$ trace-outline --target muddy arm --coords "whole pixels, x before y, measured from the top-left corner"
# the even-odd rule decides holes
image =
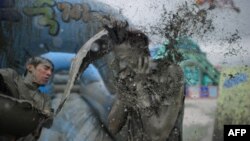
[[[108,117],[108,127],[110,132],[114,135],[118,133],[124,125],[126,122],[128,112],[125,110],[126,108],[124,104],[122,104],[122,103],[118,98],[114,103]]]
[[[103,36],[95,41],[94,44],[95,42],[98,46],[95,50],[92,46],[91,48],[93,48],[88,52],[86,56],[82,61],[82,63],[79,70],[78,75],[84,71],[90,63],[91,63],[107,54],[111,51],[115,45],[121,44],[125,41],[125,37],[126,37],[128,33],[127,29],[128,25],[127,21],[120,23],[114,22],[111,28],[106,25],[104,25],[104,29],[109,33],[107,35]]]

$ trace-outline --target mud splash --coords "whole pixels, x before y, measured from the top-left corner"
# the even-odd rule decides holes
[[[81,65],[82,64],[85,57],[91,48],[93,43],[99,39],[103,36],[108,34],[107,30],[103,30],[101,31],[87,41],[80,49],[76,55],[76,57],[74,59],[70,68],[69,74],[69,78],[70,78],[68,82],[67,83],[63,96],[57,110],[56,111],[55,115],[57,115],[61,110],[69,95],[74,83],[77,78]]]
[[[226,56],[239,55],[239,52],[244,52],[244,50],[240,44],[241,37],[237,29],[231,33],[227,33],[222,37],[218,37],[214,36],[215,32],[225,32],[223,28],[221,29],[215,25],[214,20],[216,17],[216,15],[211,15],[211,9],[202,7],[196,4],[191,4],[186,2],[179,5],[175,11],[168,11],[165,5],[162,13],[161,18],[156,25],[158,26],[151,26],[149,33],[155,35],[159,35],[165,38],[167,43],[165,47],[168,52],[167,56],[169,61],[177,63],[183,60],[182,54],[180,54],[176,48],[178,43],[178,39],[185,37],[191,38],[195,38],[208,43],[214,42],[216,40],[220,44],[227,48],[227,52],[223,53]]]
[[[187,37],[191,38],[197,36],[195,37],[204,38],[208,32],[209,33],[210,33],[214,31],[215,27],[214,27],[212,19],[208,17],[208,11],[205,9],[201,9],[196,5],[189,5],[186,1],[185,3],[178,6],[176,10],[177,11],[167,11],[167,10],[166,6],[164,6],[163,12],[161,15],[160,23],[156,24],[161,26],[151,26],[150,30],[150,34],[151,33],[155,35],[160,35],[166,38],[168,43],[166,45],[165,43],[166,50],[169,50],[168,56],[168,60],[176,63],[182,61],[182,56],[177,50],[175,46],[178,44],[178,39],[183,37]]]

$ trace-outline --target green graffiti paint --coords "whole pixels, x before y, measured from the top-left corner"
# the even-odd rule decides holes
[[[52,35],[57,35],[57,34],[59,30],[59,25],[57,21],[55,19],[55,13],[53,7],[53,5],[56,3],[52,0],[36,0],[38,1],[34,2],[33,7],[25,7],[23,10],[24,14],[30,16],[36,16],[41,15],[38,20],[38,24],[42,26],[46,26],[49,27],[49,34]]]
[[[52,9],[48,7],[39,7],[35,8],[25,7],[27,8],[23,8],[25,9],[23,10],[26,15],[32,16],[43,15],[41,16],[45,17],[49,19],[52,19],[54,15],[54,13],[53,9]]]
[[[57,21],[49,19],[45,17],[40,17],[38,21],[39,24],[43,26],[48,26],[49,28],[49,34],[53,35],[57,35],[57,34],[59,30],[59,25]]]
[[[39,7],[47,5],[50,6],[54,6],[55,5],[55,1],[53,0],[38,0],[36,1],[32,4],[36,7]]]
[[[55,36],[58,34],[60,27],[59,23],[55,18],[55,12],[53,8],[56,7],[61,13],[62,11],[62,21],[67,23],[73,20],[77,21],[82,20],[83,22],[98,21],[102,23],[107,23],[107,19],[103,17],[102,13],[96,11],[92,12],[88,4],[84,3],[80,4],[80,3],[73,4],[68,2],[59,2],[57,3],[53,0],[36,0],[32,5],[32,7],[25,7],[23,10],[24,14],[28,16],[34,17],[39,15],[38,22],[39,25],[49,27],[49,34]],[[113,18],[109,17],[111,18],[109,19],[115,19]]]

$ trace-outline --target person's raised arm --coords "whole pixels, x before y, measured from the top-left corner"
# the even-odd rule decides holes
[[[126,122],[128,111],[125,105],[123,104],[122,103],[119,99],[116,99],[109,114],[108,119],[108,128],[110,132],[114,135],[118,133],[124,125]]]

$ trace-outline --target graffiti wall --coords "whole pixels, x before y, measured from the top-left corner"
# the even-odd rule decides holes
[[[102,3],[90,0],[24,0],[0,0],[0,50],[1,56],[0,67],[12,67],[19,70],[27,57],[43,54],[50,51],[69,52],[75,53],[88,39],[100,30],[103,24],[106,24],[109,19],[124,19],[117,11]]]

